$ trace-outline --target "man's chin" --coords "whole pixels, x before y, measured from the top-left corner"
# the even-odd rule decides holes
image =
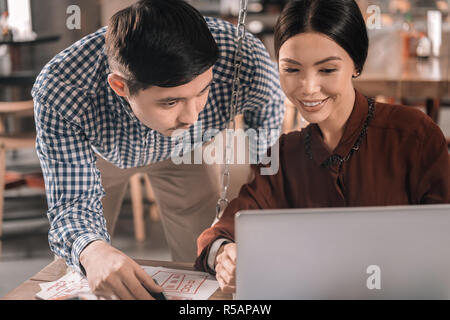
[[[189,127],[185,128],[179,128],[173,129],[175,128],[163,129],[154,129],[154,128],[152,129],[156,131],[160,134],[167,137],[175,137],[179,135],[182,135],[184,132],[189,130]]]
[[[162,133],[163,135],[172,137],[173,138],[185,134],[183,133],[189,130],[189,128],[179,128],[177,129],[168,129],[164,132],[166,133]]]

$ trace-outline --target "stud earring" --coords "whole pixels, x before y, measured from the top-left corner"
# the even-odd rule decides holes
[[[352,78],[356,78],[360,76],[361,74],[361,72],[359,71],[355,74],[357,75],[352,75]]]

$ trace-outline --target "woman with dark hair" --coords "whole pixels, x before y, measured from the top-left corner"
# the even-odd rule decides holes
[[[262,175],[255,169],[255,179],[249,184],[243,186],[238,197],[231,202],[218,222],[210,228],[204,231],[198,239],[198,256],[195,267],[215,274],[223,291],[235,291],[235,271],[236,247],[234,243],[234,216],[237,211],[253,209],[372,206],[415,204],[450,203],[450,175],[449,156],[446,141],[439,127],[427,116],[421,112],[407,107],[378,103],[364,96],[353,88],[352,79],[362,72],[368,49],[368,39],[364,20],[358,7],[354,0],[302,0],[289,3],[280,15],[275,30],[275,49],[279,65],[281,86],[286,95],[310,125],[300,132],[294,132],[281,136],[279,152],[280,170],[274,175]]]

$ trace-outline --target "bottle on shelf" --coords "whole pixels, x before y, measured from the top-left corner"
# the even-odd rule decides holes
[[[402,30],[402,36],[403,48],[402,50],[403,54],[403,58],[415,57],[417,52],[417,47],[421,36],[419,32],[417,32],[414,26],[411,12],[407,12],[404,16],[404,20]]]
[[[0,25],[1,39],[5,41],[10,40],[12,40],[12,33],[9,24],[9,20],[8,22],[9,16],[8,11],[5,11],[1,14],[0,19]]]

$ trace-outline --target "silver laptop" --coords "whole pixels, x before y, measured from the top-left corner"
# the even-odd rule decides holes
[[[425,205],[419,206],[301,209],[241,211],[235,217],[236,227],[237,258],[236,275],[236,299],[450,299],[450,205]]]

